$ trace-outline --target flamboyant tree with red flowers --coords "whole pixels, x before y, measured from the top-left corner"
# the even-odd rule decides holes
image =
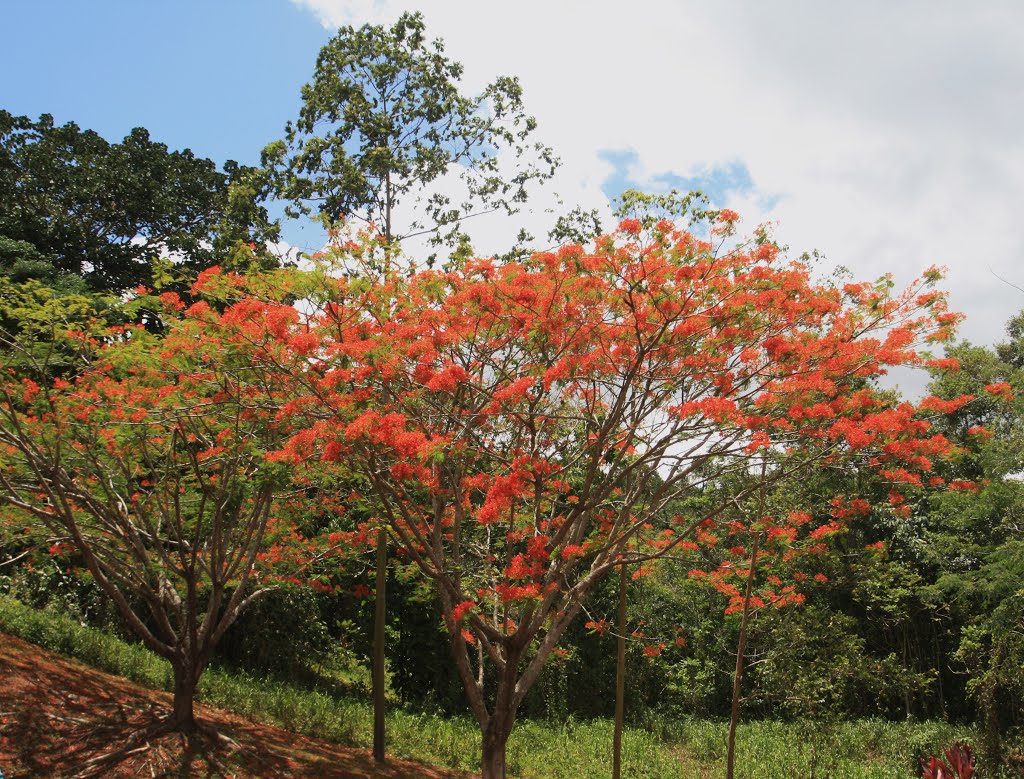
[[[637,567],[688,544],[714,543],[738,501],[818,464],[849,462],[880,469],[894,480],[912,477],[952,449],[914,406],[873,390],[870,382],[891,366],[923,363],[916,347],[948,338],[958,317],[947,312],[943,295],[930,288],[940,275],[932,270],[903,293],[894,294],[889,281],[841,286],[814,281],[804,264],[787,261],[763,230],[749,242],[727,247],[736,215],[723,211],[706,240],[663,220],[628,219],[588,251],[577,245],[503,264],[481,259],[454,262],[450,271],[397,270],[373,257],[374,242],[351,243],[339,249],[349,274],[315,273],[304,282],[299,310],[281,303],[274,360],[293,397],[281,417],[301,428],[277,456],[284,460],[338,462],[360,473],[401,551],[435,584],[457,668],[482,731],[483,777],[505,777],[505,747],[520,705],[560,638],[600,579],[621,565]],[[202,285],[230,290],[244,282],[208,273]],[[712,489],[740,473],[746,486],[736,493]],[[670,506],[698,506],[681,514]]]
[[[48,348],[39,348],[37,335],[24,328],[2,331],[6,362],[19,365],[0,376],[0,500],[49,533],[52,554],[90,578],[114,603],[125,623],[149,648],[170,662],[174,676],[173,713],[155,727],[190,733],[197,728],[192,705],[196,687],[218,641],[241,612],[274,585],[261,577],[259,556],[273,540],[268,528],[285,467],[266,463],[266,454],[278,445],[284,432],[274,423],[278,403],[248,349],[267,333],[263,322],[233,318],[231,311],[210,319],[184,314],[177,295],[147,296],[135,302],[161,314],[167,333],[160,338],[139,327],[110,327],[95,319],[84,330],[62,327],[58,316],[49,317]],[[45,302],[46,289],[8,286],[4,291],[5,312],[16,298],[22,311]],[[237,338],[247,347],[243,359],[234,347]]]

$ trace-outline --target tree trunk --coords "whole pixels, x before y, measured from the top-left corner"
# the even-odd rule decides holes
[[[943,683],[943,672],[944,664],[942,660],[942,652],[936,623],[933,621],[932,625],[933,629],[933,640],[935,652],[935,664],[937,684],[937,690],[939,713],[942,719],[947,719],[946,700],[945,702]]]
[[[523,646],[505,645],[504,668],[499,672],[492,713],[488,718],[482,733],[482,779],[506,779],[506,744],[515,722],[519,704],[517,697],[517,685],[519,664],[523,653]]]
[[[386,604],[385,595],[387,564],[387,537],[385,529],[379,529],[377,537],[375,611],[372,676],[374,720],[373,741],[373,752],[374,760],[379,763],[385,762],[385,632]]]
[[[909,673],[909,630],[905,622],[902,631],[902,657],[904,670]],[[903,692],[904,696],[905,716],[907,720],[911,719],[911,698],[910,681],[904,683]]]
[[[184,663],[175,663],[174,670],[173,712],[170,724],[173,731],[189,734],[194,732],[197,727],[194,712],[194,701],[199,675],[195,668]]]
[[[726,775],[727,779],[733,779],[735,768],[735,744],[740,706],[747,631],[754,579],[756,575],[760,535],[755,533],[753,540],[751,558],[748,572],[744,598],[733,683],[730,719],[727,742],[727,760]]]
[[[620,565],[620,572],[617,650],[616,685],[616,694],[613,739],[613,756],[612,779],[620,779],[621,772],[622,735],[624,719],[625,671],[625,636],[627,617],[627,569],[625,565]]]
[[[506,747],[514,719],[510,717],[492,716],[483,734],[482,745],[481,773],[482,779],[506,779]]]

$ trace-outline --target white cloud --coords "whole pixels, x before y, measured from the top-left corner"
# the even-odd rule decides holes
[[[314,14],[321,25],[331,31],[346,25],[358,26],[366,23],[377,24],[387,22],[397,16],[390,3],[382,0],[345,0],[341,2],[324,2],[320,0],[291,0],[293,4]]]
[[[818,0],[718,3],[673,0],[597,1],[524,0],[500,5],[460,0],[420,0],[430,34],[444,38],[450,55],[466,64],[466,89],[475,90],[500,73],[520,76],[528,108],[540,121],[538,135],[560,152],[564,165],[555,187],[568,204],[605,205],[601,184],[614,168],[598,155],[609,150],[635,150],[634,179],[642,184],[665,172],[681,176],[740,161],[749,172],[755,191],[734,191],[728,204],[741,212],[750,228],[764,220],[777,221],[780,238],[798,252],[815,247],[864,278],[891,271],[904,283],[929,264],[947,265],[953,306],[969,314],[963,333],[976,343],[1000,340],[1004,321],[1024,305],[1024,295],[996,278],[993,272],[1024,286],[1024,240],[1019,213],[1024,196],[1024,6],[1012,0],[971,4],[933,0],[900,2],[822,3]],[[331,30],[341,24],[389,23],[405,8],[392,0],[295,0]],[[494,243],[507,237],[492,220]],[[551,202],[540,197],[532,204],[540,211]]]

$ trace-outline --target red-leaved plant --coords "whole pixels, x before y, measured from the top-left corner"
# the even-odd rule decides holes
[[[928,758],[921,758],[922,775],[923,779],[971,779],[975,774],[973,755],[970,745],[965,743],[957,742],[943,751],[948,762],[943,761],[933,755]]]

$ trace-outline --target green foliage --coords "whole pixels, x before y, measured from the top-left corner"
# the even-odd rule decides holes
[[[465,693],[451,658],[450,639],[444,627],[440,606],[433,592],[414,581],[388,581],[388,608],[393,632],[388,641],[387,651],[391,673],[391,684],[403,703],[418,709],[451,715],[468,713]]]
[[[24,559],[27,564],[9,569],[10,576],[0,578],[0,594],[9,595],[37,609],[53,611],[65,615],[84,626],[91,626],[119,636],[125,636],[121,620],[109,598],[86,573],[69,570],[65,562],[40,553]],[[14,548],[6,542],[0,548]]]
[[[20,281],[0,274],[0,358],[5,368],[38,382],[49,382],[55,377],[73,373],[85,367],[95,346],[110,335],[110,325],[123,319],[112,299],[77,289],[78,284],[48,284],[53,278],[30,278]]]
[[[305,668],[328,661],[335,647],[335,641],[330,632],[324,611],[334,605],[323,603],[324,597],[308,588],[290,589],[271,592],[248,608],[226,632],[217,651],[217,658],[249,671],[280,676],[294,674]]]
[[[710,208],[707,197],[698,190],[682,193],[674,189],[665,194],[652,194],[629,188],[615,199],[613,215],[619,219],[638,218],[645,229],[650,230],[662,219],[691,226],[712,221],[719,212]],[[553,227],[548,233],[548,238],[558,244],[575,244],[586,245],[605,232],[597,209],[585,209],[578,206],[557,217]],[[520,236],[520,244],[525,245],[532,236]],[[767,240],[767,236],[761,232],[758,240]],[[524,247],[521,254],[530,253]]]
[[[22,283],[30,281],[36,281],[54,289],[57,293],[81,293],[87,291],[87,286],[80,276],[68,273],[63,273],[55,266],[55,258],[44,254],[31,244],[27,242],[0,236],[0,272],[14,283]]]
[[[1024,730],[1024,621],[1024,481],[1024,360],[1024,313],[1011,319],[1007,327],[1008,340],[989,350],[962,343],[948,352],[961,363],[961,371],[936,379],[931,389],[942,398],[957,390],[975,394],[976,400],[945,420],[946,434],[964,448],[965,454],[947,476],[979,485],[974,490],[943,495],[930,501],[931,543],[938,557],[934,596],[950,606],[963,626],[955,657],[968,677],[967,692],[977,707],[983,738],[981,750],[990,761],[1012,759],[1014,742]],[[1011,386],[1014,399],[1007,401],[986,389],[1004,382]]]
[[[84,626],[68,615],[55,609],[41,610],[33,609],[6,595],[0,595],[0,629],[43,647],[70,656],[108,672],[122,676],[144,685],[161,689],[170,689],[173,677],[169,663],[137,644],[128,643],[96,628]]]
[[[718,212],[709,208],[706,196],[701,191],[691,191],[683,194],[674,189],[666,194],[652,194],[629,188],[617,198],[614,214],[620,218],[638,218],[646,229],[651,229],[659,220],[666,219],[681,225],[686,224],[692,225],[712,220],[717,216]]]
[[[263,154],[264,166],[271,170],[275,193],[293,203],[292,213],[316,211],[333,221],[353,217],[376,223],[388,241],[419,233],[429,233],[436,242],[457,242],[464,219],[477,213],[496,210],[512,213],[527,198],[529,185],[549,179],[557,164],[550,149],[530,140],[537,122],[523,111],[522,90],[516,78],[500,77],[473,98],[460,92],[462,65],[446,57],[442,40],[427,41],[422,14],[405,13],[391,28],[370,24],[359,28],[343,27],[320,52],[312,81],[302,89],[302,106],[296,122],[287,124],[285,139],[268,145]],[[399,233],[394,227],[393,210],[414,194],[418,199],[420,214]],[[452,172],[458,172],[465,187],[461,199],[454,200],[449,187],[423,195],[427,186]],[[498,153],[507,148],[517,167],[510,172],[503,168]]]
[[[276,237],[276,230],[254,198],[261,187],[255,170],[229,161],[220,171],[211,160],[196,157],[190,150],[170,151],[166,145],[152,141],[144,128],[136,128],[119,143],[110,143],[96,133],[69,123],[59,127],[47,113],[36,121],[0,110],[0,238],[29,245],[20,259],[10,260],[10,248],[0,244],[0,265],[8,274],[50,282],[80,275],[92,290],[117,291],[154,283],[151,263],[160,256],[179,255],[181,271],[192,272],[224,261],[238,244]]]
[[[755,621],[752,639],[753,654],[759,661],[752,667],[749,679],[753,710],[784,714],[797,719],[810,719],[819,722],[835,722],[844,716],[898,712],[884,706],[901,687],[923,683],[918,679],[905,679],[903,670],[895,656],[879,657],[865,650],[866,639],[858,632],[856,620],[838,610],[813,605],[808,607],[767,613]],[[874,706],[864,706],[864,697],[874,702]]]

